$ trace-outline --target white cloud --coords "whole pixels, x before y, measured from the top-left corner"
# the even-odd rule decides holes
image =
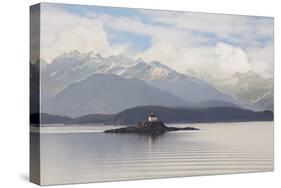
[[[116,17],[106,14],[101,15],[93,15],[94,18],[101,21],[104,25],[116,31],[123,32],[128,32],[143,36],[147,36],[151,39],[153,43],[159,42],[159,41],[173,44],[179,47],[182,46],[193,46],[206,41],[206,39],[192,35],[192,32],[181,30],[181,29],[153,24],[145,23],[136,17]]]
[[[105,56],[113,54],[123,53],[126,49],[125,45],[120,45],[112,47],[109,43],[107,39],[107,34],[104,30],[101,22],[97,20],[84,17],[65,12],[49,5],[43,4],[43,8],[41,10],[41,57],[45,59],[49,62],[54,58],[66,52],[71,51],[76,49],[82,52],[87,52],[92,51],[100,53]]]
[[[265,77],[273,77],[274,69],[274,51],[273,44],[272,44],[265,47],[258,47],[246,50],[249,57],[249,61],[251,64],[252,70],[261,74]]]
[[[207,33],[211,33],[220,38],[238,43],[251,42],[254,46],[256,42],[256,37],[263,37],[267,38],[272,39],[273,35],[273,19],[264,17],[244,16],[237,15],[217,14],[196,13],[192,12],[161,11],[140,10],[140,12],[145,15],[148,16],[153,23],[167,24],[176,28],[189,30],[197,32]]]
[[[136,58],[141,57],[147,61],[157,60],[180,72],[190,69],[201,72],[205,72],[219,78],[228,77],[237,72],[245,72],[252,70],[266,76],[272,76],[273,70],[273,19],[241,16],[229,15],[210,14],[141,10],[140,12],[150,21],[145,21],[137,16],[115,16],[108,14],[91,12],[84,16],[66,12],[61,9],[56,9],[52,7],[46,7],[43,12],[42,21],[42,41],[41,41],[43,57],[49,60],[67,51],[77,49],[84,52],[95,51],[105,56],[115,54],[123,53],[134,56]],[[105,28],[117,32],[127,32],[142,36],[150,37],[151,42],[151,46],[138,54],[131,54],[130,47],[139,44],[121,43],[116,46],[111,46],[108,41],[108,37]],[[208,36],[208,32],[214,34]]]
[[[216,56],[214,57],[218,58],[213,60],[218,62],[217,73],[216,71],[216,67],[214,71],[214,75],[219,74],[223,76],[231,76],[236,72],[246,72],[250,70],[251,68],[250,62],[249,62],[247,53],[242,49],[237,47],[234,47],[230,45],[222,43],[218,43],[216,46],[215,51]]]
[[[217,43],[217,45],[212,47],[204,47],[182,48],[177,48],[171,44],[165,43],[156,43],[150,48],[144,52],[136,55],[136,57],[141,56],[144,60],[149,61],[158,60],[172,68],[180,72],[184,72],[189,69],[192,69],[196,71],[209,73],[216,78],[224,78],[232,76],[234,73],[238,72],[243,73],[252,70],[257,72],[263,75],[271,75],[273,67],[270,59],[272,56],[270,49],[259,49],[248,52],[240,48],[224,43]],[[269,70],[265,67],[272,67]]]
[[[114,30],[125,32],[129,32],[141,35],[145,35],[150,37],[152,41],[152,45],[147,49],[142,52],[135,55],[135,59],[140,56],[147,61],[158,60],[176,70],[182,72],[188,69],[192,69],[199,71],[206,72],[216,77],[228,77],[237,72],[245,72],[252,70],[266,76],[272,76],[273,63],[273,54],[269,52],[273,49],[267,46],[272,46],[273,34],[273,19],[230,15],[208,14],[192,13],[176,12],[156,11],[144,10],[140,11],[144,16],[148,16],[153,23],[145,22],[136,17],[115,17],[108,15],[95,15],[102,23]],[[262,42],[258,41],[259,37],[264,37],[269,40],[266,47],[258,47]],[[209,36],[205,36],[203,33],[212,33],[219,38],[214,40]],[[211,39],[215,41],[215,45],[203,45]],[[235,44],[231,45],[224,41],[224,39]],[[248,49],[241,47],[249,45]],[[203,32],[200,34],[197,32]]]

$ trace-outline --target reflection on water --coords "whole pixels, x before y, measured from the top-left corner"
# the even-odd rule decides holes
[[[41,178],[42,184],[56,184],[88,182],[153,178],[185,176],[217,174],[247,172],[266,171],[273,171],[273,122],[253,122],[251,123],[197,124],[192,126],[202,129],[199,131],[188,131],[170,132],[157,136],[130,134],[106,134],[101,131],[113,127],[93,126],[77,126],[60,128],[56,127],[40,128],[41,135],[40,139],[41,151]],[[33,130],[31,134],[39,134]],[[173,126],[188,126],[186,125],[170,125]]]

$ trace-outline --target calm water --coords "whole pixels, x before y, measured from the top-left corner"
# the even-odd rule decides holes
[[[132,134],[106,134],[101,131],[105,130],[113,126],[90,126],[54,127],[41,128],[41,168],[42,184],[56,184],[90,182],[120,180],[186,176],[188,176],[262,171],[273,171],[273,122],[252,122],[250,123],[231,123],[209,124],[194,124],[192,126],[202,129],[199,131],[190,131],[170,132],[158,137],[143,136]],[[169,125],[167,126],[189,126],[188,125]],[[38,134],[35,129],[32,134]]]

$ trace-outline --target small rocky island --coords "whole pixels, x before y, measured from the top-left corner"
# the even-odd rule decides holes
[[[154,113],[151,113],[146,121],[138,123],[136,126],[131,126],[122,128],[105,130],[104,132],[107,133],[130,133],[149,134],[162,134],[168,131],[172,131],[191,130],[199,130],[198,128],[190,127],[179,128],[177,127],[167,127],[163,122],[163,121],[158,120],[158,119]]]

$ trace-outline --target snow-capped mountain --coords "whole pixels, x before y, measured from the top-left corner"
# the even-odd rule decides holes
[[[180,79],[186,77],[165,65],[162,64],[158,61],[153,61],[148,63],[144,62],[141,58],[139,58],[134,66],[128,67],[120,76],[127,78],[134,78],[142,80],[146,80],[146,81],[150,80],[169,79]]]
[[[214,86],[221,91],[229,94],[236,98],[243,103],[244,103],[260,110],[264,109],[267,110],[273,110],[273,78],[264,78],[259,74],[252,71],[249,71],[245,73],[238,73],[238,72],[234,74],[230,77],[225,79],[216,79],[210,75],[205,73],[198,73],[191,69],[187,69],[185,73],[187,75],[204,80],[210,83]]]
[[[115,74],[127,78],[138,78],[142,80],[161,79],[174,79],[179,78],[184,76],[157,61],[153,61],[149,63],[144,62],[141,58],[135,60],[122,55],[103,57],[99,54],[89,53],[81,53],[77,51],[72,51],[72,52],[64,54],[54,59],[44,72],[50,76],[58,80],[62,80],[66,78],[70,79],[74,75],[76,76],[73,80],[78,81],[80,76],[82,80],[83,79],[88,76],[99,73],[108,74]],[[72,80],[68,81],[72,82]]]
[[[64,54],[54,59],[44,72],[48,73],[52,77],[59,79],[69,78],[73,74],[76,76],[75,81],[79,78],[79,74],[82,80],[87,76],[96,73],[110,73],[119,75],[128,67],[132,66],[135,64],[134,60],[130,59],[125,56],[121,55],[117,56],[110,56],[106,58],[103,57],[99,54],[94,54],[93,52],[85,53],[81,53],[78,51],[72,51],[72,52]]]
[[[146,62],[140,58],[136,60],[134,60],[123,55],[103,57],[99,54],[89,53],[81,53],[77,51],[72,51],[72,52],[64,54],[56,58],[42,70],[41,76],[42,91],[41,100],[45,102],[54,97],[68,86],[73,83],[82,81],[95,74],[114,74],[122,77],[128,79],[132,78],[144,81],[156,88],[166,91],[179,98],[186,101],[196,102],[200,102],[214,100],[219,100],[236,104],[240,103],[234,99],[229,95],[219,91],[213,86],[207,82],[197,78],[184,75],[177,72],[171,68],[163,64],[158,61]]]
[[[268,110],[273,111],[274,109],[274,103],[273,105],[274,99],[274,94],[273,89],[271,89],[262,96],[260,97],[254,102],[257,107],[264,110]]]
[[[273,99],[274,95],[273,90],[273,78],[264,78],[260,75],[259,74],[252,71],[248,71],[250,72],[242,73],[236,73],[231,77],[227,79],[221,80],[216,81],[214,84],[218,89],[222,91],[230,94],[235,97],[239,100],[246,103],[254,105],[258,110],[273,110]]]
[[[116,56],[112,56],[105,58],[98,54],[94,54],[93,52],[87,53],[81,53],[78,51],[71,51],[60,56],[56,58],[42,70],[41,79],[41,84],[45,86],[42,89],[42,101],[46,101],[53,97],[69,85],[69,84],[83,80],[87,78],[93,74],[102,73],[106,74],[109,73],[120,75],[129,67],[134,65],[136,63],[132,60],[122,55]]]
[[[200,72],[200,73],[195,71],[191,69],[187,69],[184,73],[185,75],[197,78],[201,80],[203,80],[210,83],[215,83],[217,81],[216,78],[215,78],[211,75],[205,72]]]
[[[164,65],[159,62],[155,61],[148,63],[145,62],[140,58],[136,60],[127,57],[123,55],[103,57],[99,54],[89,53],[81,53],[78,51],[71,51],[73,52],[66,53],[56,58],[42,70],[42,77],[41,81],[44,86],[42,100],[45,101],[54,96],[61,91],[67,86],[72,83],[80,81],[85,79],[94,74],[113,74],[121,76],[125,78],[136,78],[141,80],[164,79],[176,79],[184,76]]]
[[[266,79],[264,78],[260,75],[252,71],[248,71],[250,72],[242,73],[236,73],[231,77],[227,79],[217,81],[215,84],[217,88],[230,94],[231,94],[239,99],[239,100],[247,102],[254,103],[261,97],[265,95],[268,91],[272,90],[273,86],[273,79],[271,78]]]

